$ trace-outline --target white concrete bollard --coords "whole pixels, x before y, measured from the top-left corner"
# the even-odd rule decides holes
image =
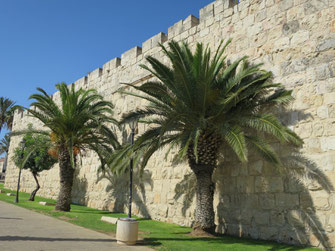
[[[135,245],[138,238],[138,223],[139,223],[136,219],[130,218],[120,218],[117,222],[117,227],[116,236],[117,242],[118,244],[129,245]]]

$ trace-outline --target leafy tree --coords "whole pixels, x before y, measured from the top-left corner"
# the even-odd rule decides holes
[[[45,170],[50,170],[57,161],[57,159],[51,156],[48,152],[52,145],[48,136],[42,135],[34,135],[28,132],[28,133],[24,135],[23,140],[25,147],[16,147],[13,158],[16,165],[25,169],[30,170],[35,180],[36,184],[36,188],[31,194],[29,200],[34,201],[35,196],[38,191],[40,187],[37,177],[38,177],[39,173]],[[28,156],[24,163],[22,163],[24,156]]]
[[[2,97],[0,97],[0,133],[2,129],[5,125],[11,131],[14,112],[14,111],[17,107],[13,101],[9,99]]]
[[[7,133],[4,137],[4,138],[1,139],[0,144],[0,155],[4,153],[6,153],[7,154],[9,150],[10,141],[10,137]]]
[[[147,82],[140,86],[130,86],[138,92],[123,92],[149,101],[147,106],[128,113],[123,116],[122,123],[138,120],[149,125],[148,129],[136,139],[133,146],[124,146],[122,151],[118,151],[110,162],[110,166],[118,168],[126,167],[125,156],[135,156],[138,152],[142,157],[143,168],[153,153],[166,146],[179,148],[178,156],[182,159],[186,156],[190,167],[196,177],[196,205],[194,230],[210,232],[215,231],[213,200],[215,185],[212,179],[213,172],[217,167],[219,149],[231,149],[241,161],[246,162],[248,158],[248,149],[254,149],[264,158],[279,168],[281,161],[269,143],[269,139],[275,138],[281,142],[300,146],[303,142],[296,134],[281,123],[271,109],[287,105],[292,100],[291,91],[287,90],[280,83],[273,83],[272,73],[260,69],[261,65],[250,65],[245,56],[229,64],[225,63],[224,51],[230,40],[225,45],[221,44],[215,53],[211,55],[210,49],[199,42],[193,54],[187,44],[180,45],[172,40],[169,44],[169,49],[161,45],[165,54],[171,62],[171,67],[150,56],[146,58],[152,67],[141,65],[158,79]]]
[[[58,158],[60,170],[60,189],[55,209],[61,211],[70,211],[71,196],[74,174],[74,170],[77,158],[81,151],[87,150],[91,150],[97,153],[100,158],[102,165],[104,165],[104,156],[106,152],[112,152],[113,149],[120,146],[114,133],[107,125],[112,124],[117,125],[117,121],[112,118],[113,110],[113,106],[111,102],[105,101],[101,95],[97,94],[96,90],[91,89],[87,90],[80,89],[76,90],[74,85],[69,87],[64,83],[55,85],[60,95],[60,107],[56,104],[52,97],[47,94],[43,89],[38,88],[39,93],[31,95],[30,98],[35,100],[30,106],[38,109],[27,109],[30,114],[42,122],[50,131],[36,131],[36,133],[43,133],[49,135],[54,147],[50,152]]]

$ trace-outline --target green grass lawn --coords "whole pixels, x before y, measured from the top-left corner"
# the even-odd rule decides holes
[[[139,224],[140,238],[144,240],[139,243],[160,250],[182,250],[203,251],[208,250],[212,251],[219,250],[233,250],[237,251],[252,250],[256,251],[269,250],[285,250],[289,251],[298,250],[319,250],[321,249],[304,248],[279,244],[274,242],[258,241],[226,236],[211,238],[202,238],[192,237],[187,235],[191,230],[191,228],[145,219],[139,219]],[[125,214],[112,213],[90,208],[84,206],[76,205],[71,205],[71,212],[53,212],[54,206],[44,206],[39,204],[40,201],[55,203],[55,200],[48,199],[36,196],[35,202],[28,202],[29,194],[25,193],[20,193],[18,206],[22,207],[67,221],[71,223],[111,235],[115,235],[116,225],[103,222],[100,220],[102,216],[121,217],[125,217]],[[5,194],[0,194],[0,200],[13,204],[15,197],[10,197]],[[0,189],[5,190],[8,192],[14,192],[3,188],[3,184],[0,184]]]

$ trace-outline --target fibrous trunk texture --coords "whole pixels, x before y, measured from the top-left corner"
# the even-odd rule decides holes
[[[191,168],[195,174],[196,178],[196,203],[195,220],[194,229],[197,230],[197,229],[202,230],[206,232],[213,233],[215,232],[215,225],[214,221],[215,215],[213,205],[214,194],[215,186],[212,180],[212,175],[214,170],[214,166],[206,166],[196,165]]]
[[[74,170],[71,164],[70,156],[68,150],[64,147],[60,148],[58,157],[60,174],[60,189],[57,201],[55,208],[55,210],[62,211],[70,211],[70,207],[72,199],[72,189],[74,174]]]
[[[32,173],[36,183],[36,189],[32,192],[30,196],[29,201],[34,201],[34,199],[36,195],[36,194],[40,188],[39,181],[38,183],[37,175],[36,173]]]
[[[217,158],[218,147],[220,143],[219,139],[214,136],[206,136],[204,133],[199,139],[197,150],[198,159],[197,161],[194,152],[193,144],[191,144],[188,150],[188,156],[189,164],[196,177],[196,205],[194,230],[201,230],[210,233],[215,233],[215,224],[214,220],[215,216],[213,205],[215,185],[212,179],[212,175],[214,170],[216,166]]]

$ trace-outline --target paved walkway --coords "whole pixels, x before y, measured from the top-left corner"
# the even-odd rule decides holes
[[[107,235],[90,230],[44,215],[0,201],[0,250],[3,251],[92,251],[100,251],[115,250],[126,251],[130,250],[137,251],[147,251],[152,249],[142,246],[136,246],[132,247],[126,246],[119,246],[116,241]]]

